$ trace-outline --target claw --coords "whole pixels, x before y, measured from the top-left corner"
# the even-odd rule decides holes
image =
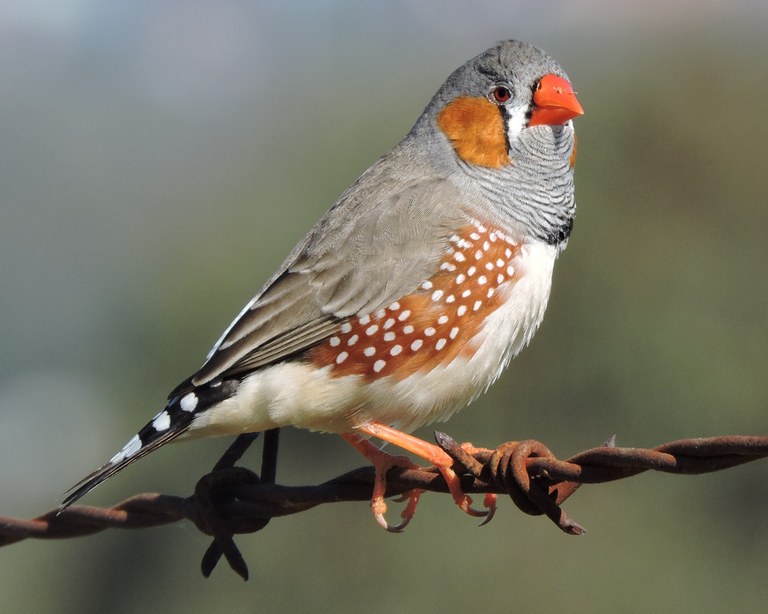
[[[390,532],[402,532],[414,516],[422,490],[415,489],[407,492],[394,500],[399,501],[409,501],[400,515],[402,520],[396,525],[389,525],[385,517],[387,510],[387,505],[384,499],[386,491],[386,474],[393,467],[399,467],[408,469],[419,468],[405,456],[394,456],[384,452],[369,442],[354,435],[345,434],[343,437],[373,463],[375,471],[375,477],[371,503],[372,512],[376,521],[381,527]]]
[[[485,518],[489,514],[488,510],[479,510],[472,507],[472,501],[471,497],[465,495],[464,499],[461,504],[459,504],[460,509],[469,515],[475,517]]]
[[[496,496],[488,493],[484,499],[484,510],[472,508],[472,498],[465,494],[462,489],[460,479],[452,467],[454,460],[443,450],[436,446],[377,422],[372,422],[356,429],[368,435],[376,437],[405,449],[432,463],[440,471],[457,506],[470,516],[484,518],[481,526],[491,520],[496,511]],[[408,503],[401,514],[402,522],[391,527],[384,518],[387,508],[384,498],[386,490],[386,473],[394,466],[408,468],[419,468],[405,457],[389,455],[355,433],[348,433],[341,435],[375,465],[375,479],[371,505],[377,523],[390,532],[400,532],[408,525],[414,514],[422,491],[414,490],[403,495],[399,500],[403,501],[407,499]],[[469,454],[480,450],[468,442],[461,446]]]
[[[395,532],[401,532],[408,525],[415,514],[419,499],[423,491],[418,489],[415,489],[403,495],[400,499],[407,498],[408,502],[406,506],[402,511],[400,515],[402,520],[398,526],[392,529]]]
[[[451,467],[438,467],[447,484],[449,491],[458,507],[467,514],[476,517],[485,517],[490,513],[486,510],[477,510],[472,507],[472,498],[464,493],[461,486],[459,477]]]
[[[486,512],[484,520],[480,524],[479,526],[483,526],[487,524],[492,520],[495,515],[497,508],[497,495],[493,493],[486,493],[484,499],[483,504],[487,511]]]
[[[393,526],[388,523],[384,517],[386,510],[386,504],[383,499],[375,502],[376,508],[374,511],[374,516],[378,524],[388,531],[394,533],[398,533],[403,532],[414,516],[422,491],[415,489],[406,493],[395,499],[395,501],[402,502],[407,500],[408,502],[406,506],[401,513],[401,522]]]
[[[374,498],[371,502],[371,506],[375,520],[382,528],[389,531],[391,529],[385,517],[387,506],[383,499],[384,498]]]

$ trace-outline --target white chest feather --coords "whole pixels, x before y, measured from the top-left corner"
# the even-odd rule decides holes
[[[553,267],[557,252],[557,248],[543,244],[524,245],[514,263],[521,273],[519,279],[505,287],[506,299],[502,306],[488,317],[484,327],[478,334],[479,349],[468,359],[460,357],[443,366],[439,366],[426,373],[417,373],[389,387],[384,381],[374,383],[371,392],[377,396],[372,402],[395,406],[398,402],[409,407],[408,413],[398,413],[394,406],[388,420],[373,416],[369,418],[392,423],[404,430],[411,430],[434,421],[444,420],[482,394],[501,374],[510,361],[530,340],[543,318],[550,292]]]

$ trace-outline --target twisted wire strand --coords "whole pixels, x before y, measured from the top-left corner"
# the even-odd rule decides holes
[[[223,555],[233,570],[247,580],[247,567],[233,540],[235,534],[250,533],[263,529],[272,518],[298,513],[322,504],[343,501],[364,501],[370,498],[374,480],[373,467],[362,467],[315,486],[283,486],[273,482],[277,448],[277,431],[267,433],[262,460],[262,476],[235,464],[255,438],[253,434],[240,436],[211,471],[200,479],[192,496],[182,497],[150,493],[136,495],[110,508],[74,505],[61,512],[55,509],[33,519],[19,519],[0,516],[0,547],[30,538],[53,539],[85,536],[110,528],[143,528],[190,520],[204,533],[215,538],[202,560],[202,572],[207,578]],[[456,462],[465,492],[508,494],[517,507],[527,514],[548,516],[564,533],[578,535],[585,531],[559,507],[582,484],[595,484],[623,479],[650,470],[686,475],[713,472],[768,457],[768,436],[730,436],[677,440],[650,449],[616,447],[612,439],[600,447],[584,451],[559,461],[543,443],[533,440],[507,442],[492,450],[459,445],[447,435],[436,432],[436,441]],[[447,485],[434,467],[414,469],[393,468],[387,476],[387,496],[397,496],[414,489],[448,493]]]

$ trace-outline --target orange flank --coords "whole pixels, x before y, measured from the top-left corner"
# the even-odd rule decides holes
[[[478,97],[459,97],[447,105],[438,115],[437,125],[450,140],[458,156],[467,163],[492,168],[500,168],[510,163],[507,148],[506,132],[502,115],[499,108],[487,99]]]
[[[439,365],[447,364],[459,356],[469,360],[478,349],[481,341],[475,338],[482,328],[487,317],[504,304],[503,294],[520,276],[512,262],[519,254],[520,247],[495,228],[476,223],[466,226],[449,238],[447,249],[434,275],[420,284],[416,290],[377,312],[352,318],[341,324],[334,334],[308,353],[307,359],[318,367],[331,365],[331,376],[361,375],[370,381],[387,376],[401,380],[417,372],[428,372]]]

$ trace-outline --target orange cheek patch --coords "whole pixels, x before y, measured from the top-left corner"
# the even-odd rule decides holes
[[[469,359],[477,350],[479,342],[475,338],[491,314],[503,304],[503,295],[520,275],[512,261],[519,255],[520,247],[495,229],[477,223],[464,228],[450,238],[450,246],[439,265],[437,273],[423,282],[417,290],[375,313],[353,318],[341,325],[334,334],[307,354],[307,359],[317,367],[330,365],[332,376],[361,375],[370,381],[390,375],[399,381],[419,371],[427,372],[458,357]]]
[[[451,142],[458,156],[465,162],[491,168],[499,168],[510,163],[507,150],[506,132],[502,115],[498,107],[485,98],[467,97],[460,97],[447,105],[438,115],[437,124]]]

